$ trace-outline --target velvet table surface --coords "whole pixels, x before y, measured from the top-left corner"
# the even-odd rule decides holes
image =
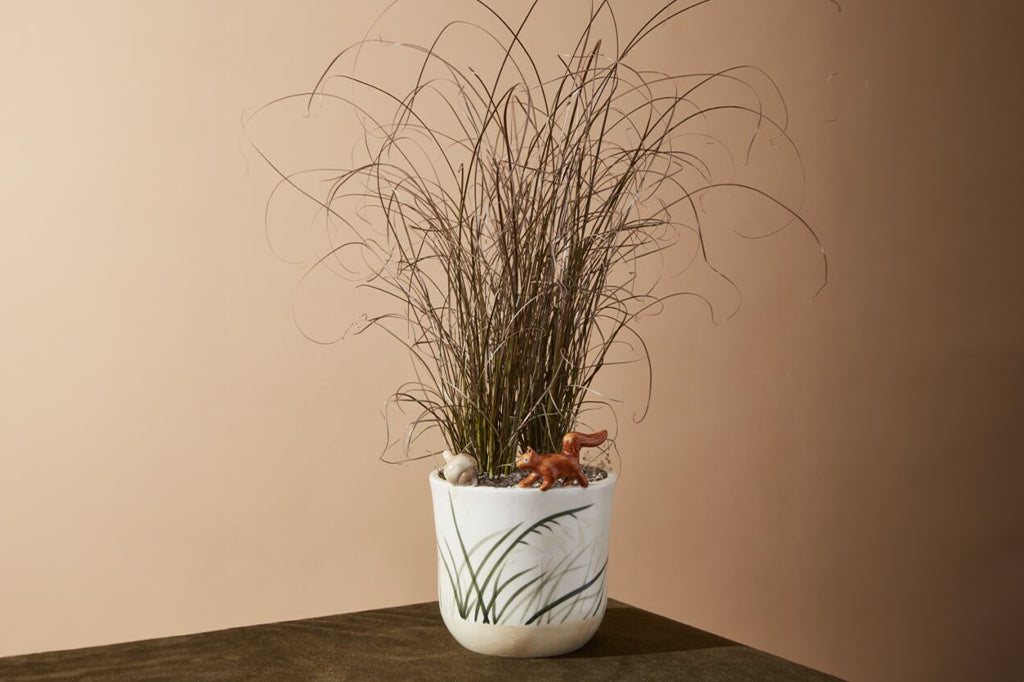
[[[591,642],[576,652],[550,659],[505,659],[478,655],[461,648],[446,631],[435,602],[82,649],[0,658],[0,681],[9,682],[36,680],[98,680],[117,682],[143,680],[263,680],[270,681],[311,680],[573,680],[704,680],[711,681],[756,680],[836,680],[830,676],[692,627],[616,601],[610,601],[604,622]]]

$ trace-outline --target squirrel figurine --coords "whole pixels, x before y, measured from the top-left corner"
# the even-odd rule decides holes
[[[563,438],[563,448],[561,453],[539,454],[530,446],[516,461],[516,467],[532,472],[517,485],[521,487],[531,487],[538,479],[542,479],[540,490],[547,490],[557,481],[567,478],[566,484],[574,481],[584,488],[590,484],[580,468],[579,457],[580,447],[593,447],[601,444],[607,439],[607,430],[591,434],[576,432],[568,432]]]

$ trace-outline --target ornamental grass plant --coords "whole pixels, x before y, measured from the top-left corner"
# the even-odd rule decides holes
[[[728,150],[732,163],[743,163],[761,134],[791,146],[785,116],[768,112],[765,100],[782,101],[773,79],[756,67],[743,64],[708,73],[667,74],[642,68],[634,59],[643,40],[710,2],[669,2],[633,28],[622,27],[610,1],[595,2],[583,12],[579,30],[554,54],[525,40],[540,0],[524,5],[513,21],[479,0],[465,3],[474,20],[453,19],[426,43],[392,42],[371,32],[333,58],[310,90],[274,100],[246,117],[245,126],[268,109],[301,100],[310,115],[327,106],[348,108],[360,125],[350,158],[333,167],[286,171],[254,141],[257,152],[281,175],[281,188],[313,203],[326,245],[305,273],[326,269],[380,296],[381,311],[366,316],[355,332],[380,329],[406,348],[414,362],[411,380],[394,390],[387,409],[409,415],[407,427],[389,435],[389,445],[408,459],[436,454],[437,448],[421,447],[424,435],[436,430],[448,449],[476,456],[483,473],[493,476],[510,471],[517,452],[531,446],[541,452],[558,452],[564,432],[588,429],[587,415],[608,403],[592,386],[602,369],[618,361],[616,348],[639,348],[648,377],[652,367],[635,322],[676,296],[703,296],[697,291],[675,291],[645,274],[657,269],[667,249],[681,251],[684,265],[700,264],[732,287],[732,280],[709,253],[704,198],[722,190],[750,195],[786,214],[782,224],[746,238],[758,239],[786,228],[805,231],[820,251],[820,241],[798,211],[756,186],[738,181],[708,156],[729,146],[713,132],[716,117],[742,117],[750,142]],[[412,86],[395,88],[362,75],[361,66],[381,51],[401,51],[415,59]],[[449,57],[450,47],[467,33],[491,48],[490,68]]]

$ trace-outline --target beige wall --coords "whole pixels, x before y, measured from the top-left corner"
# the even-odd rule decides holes
[[[0,590],[0,655],[82,646],[427,600],[434,596],[434,560],[424,464],[392,468],[377,462],[385,388],[401,377],[397,351],[366,335],[326,349],[304,341],[289,320],[297,272],[274,258],[263,239],[261,205],[274,179],[240,140],[239,117],[244,109],[305,86],[337,48],[358,38],[383,2],[105,2],[6,2],[0,3]],[[622,419],[623,478],[616,506],[611,595],[839,675],[863,680],[1011,679],[1024,673],[1013,653],[1023,601],[1024,528],[1019,504],[1024,327],[1020,313],[1020,141],[1013,17],[997,3],[849,2],[840,15],[826,1],[723,2],[653,43],[647,54],[669,71],[756,62],[776,75],[788,98],[808,173],[806,210],[832,254],[832,283],[812,302],[813,258],[785,239],[746,264],[746,306],[728,326],[711,326],[696,306],[678,305],[645,326],[657,369],[653,411],[641,426]]]

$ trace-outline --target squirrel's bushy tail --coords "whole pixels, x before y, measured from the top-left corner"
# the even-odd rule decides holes
[[[580,447],[592,447],[602,444],[607,438],[608,433],[605,429],[598,432],[590,434],[586,434],[578,432],[568,432],[563,438],[563,453],[574,457],[578,459],[580,454]]]

